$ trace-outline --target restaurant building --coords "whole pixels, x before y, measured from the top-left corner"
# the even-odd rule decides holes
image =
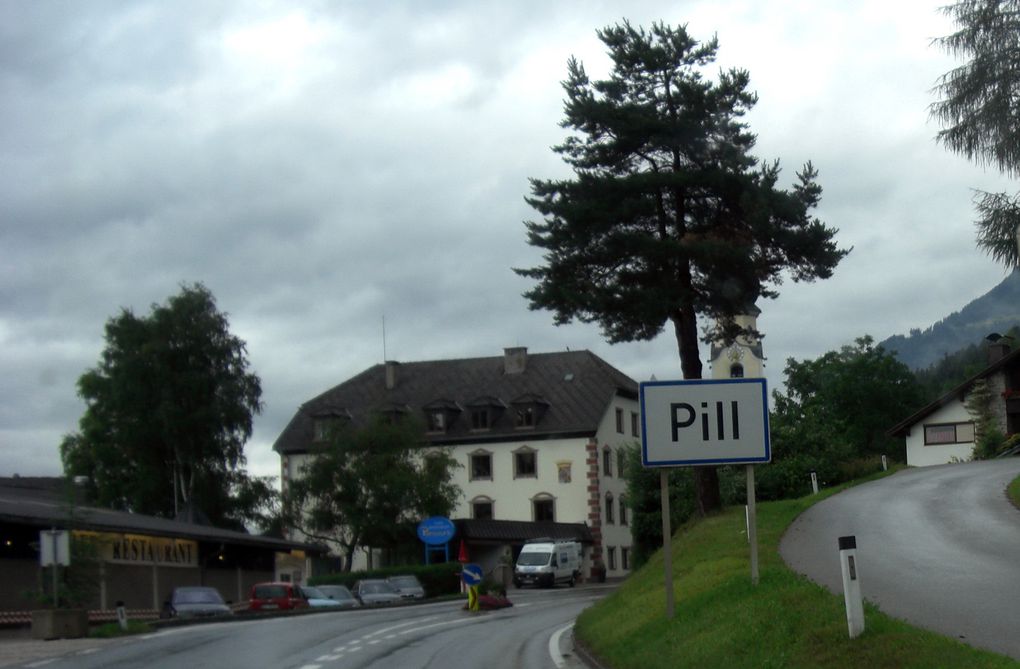
[[[304,581],[314,570],[318,558],[324,553],[322,547],[198,524],[94,507],[80,502],[80,493],[61,478],[10,477],[0,479],[0,622],[20,618],[19,614],[39,607],[39,594],[50,591],[50,568],[40,567],[41,533],[53,529],[69,531],[72,547],[72,567],[79,582],[84,577],[85,603],[94,619],[114,610],[118,601],[138,616],[157,615],[173,587],[199,585],[215,587],[227,601],[239,606],[246,601],[252,583],[277,580]]]

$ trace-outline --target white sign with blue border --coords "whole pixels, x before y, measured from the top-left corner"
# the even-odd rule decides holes
[[[655,381],[640,383],[640,396],[642,427],[642,464],[646,467],[660,467],[765,463],[771,460],[766,382],[764,378],[741,379]]]

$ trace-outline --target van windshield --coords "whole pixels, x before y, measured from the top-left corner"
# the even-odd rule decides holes
[[[522,552],[518,558],[517,564],[521,566],[539,566],[548,564],[550,559],[550,553],[536,553],[532,552],[524,553]]]

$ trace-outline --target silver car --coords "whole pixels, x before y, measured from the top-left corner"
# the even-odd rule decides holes
[[[393,586],[383,579],[367,579],[356,582],[353,591],[364,606],[371,606],[391,604],[400,602],[402,598]]]
[[[322,594],[331,600],[336,601],[341,608],[356,608],[361,606],[360,602],[346,586],[342,585],[321,585],[316,587]]]
[[[173,618],[188,619],[232,615],[232,611],[215,588],[192,586],[174,588],[161,613],[161,618]]]
[[[425,591],[419,580],[413,575],[399,575],[387,578],[387,580],[398,592],[403,599],[425,599]]]

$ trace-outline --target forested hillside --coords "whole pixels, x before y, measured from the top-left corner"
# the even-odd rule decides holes
[[[978,346],[988,334],[995,332],[1003,334],[1020,323],[1020,271],[1014,271],[995,288],[926,329],[912,329],[908,336],[895,335],[881,342],[880,346],[895,353],[897,358],[913,370],[923,370],[944,359],[972,346]]]

